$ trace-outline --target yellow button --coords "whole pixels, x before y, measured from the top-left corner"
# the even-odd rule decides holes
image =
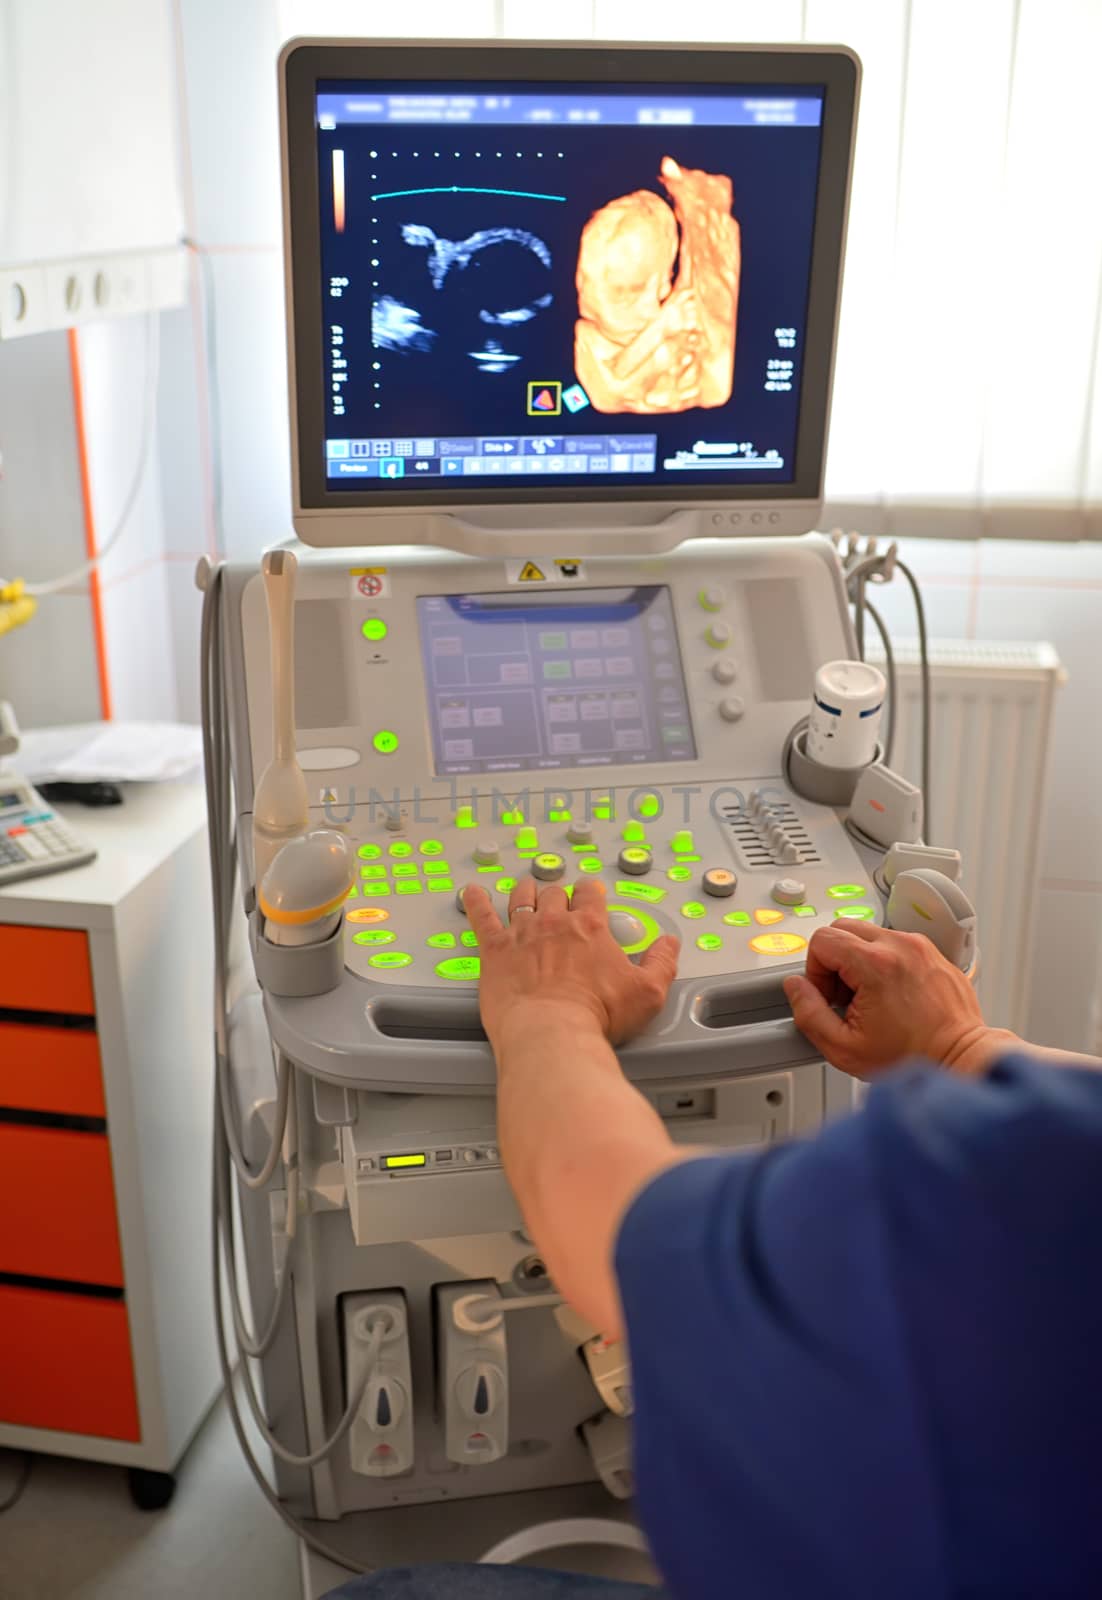
[[[760,925],[770,925],[783,921],[785,913],[772,908],[757,908],[754,912],[755,921]]]
[[[772,933],[757,936],[750,941],[750,948],[758,954],[774,956],[793,955],[807,947],[807,941],[798,935],[787,933]]]
[[[350,923],[381,923],[389,920],[389,911],[385,909],[376,907],[360,907],[346,912],[346,920]]]

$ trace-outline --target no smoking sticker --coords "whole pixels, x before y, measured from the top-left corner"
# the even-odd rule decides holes
[[[350,570],[354,588],[354,597],[374,600],[390,598],[390,582],[386,568],[361,568]]]
[[[511,584],[520,584],[536,586],[584,580],[584,562],[573,558],[530,558],[523,561],[506,561],[507,581]]]

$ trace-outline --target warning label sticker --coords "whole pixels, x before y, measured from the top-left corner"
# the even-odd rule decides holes
[[[354,597],[373,600],[390,598],[390,581],[385,567],[351,569]]]
[[[578,559],[568,558],[530,558],[525,560],[506,561],[507,581],[512,584],[540,585],[579,581],[584,579],[584,563]]]

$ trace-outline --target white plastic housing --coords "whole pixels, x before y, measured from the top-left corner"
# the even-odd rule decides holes
[[[347,1386],[349,1395],[356,1393],[369,1373],[373,1331],[381,1318],[386,1328],[357,1417],[349,1432],[350,1464],[354,1472],[373,1477],[395,1477],[411,1472],[414,1465],[414,1414],[408,1324],[404,1295],[397,1291],[376,1291],[344,1297],[342,1302]]]
[[[820,765],[851,770],[869,765],[876,756],[886,683],[884,676],[877,667],[860,661],[836,660],[822,665],[815,675],[806,746],[808,756]]]
[[[960,887],[945,875],[933,869],[917,869],[900,873],[893,884],[886,912],[886,922],[891,929],[924,934],[948,960],[967,973],[976,961],[977,939],[977,920],[974,906]]]
[[[508,1366],[504,1315],[498,1314],[487,1326],[485,1308],[475,1308],[470,1316],[464,1315],[464,1303],[475,1297],[501,1298],[497,1283],[487,1280],[440,1287],[437,1292],[438,1369],[440,1380],[440,1406],[445,1428],[445,1453],[450,1461],[467,1466],[488,1464],[502,1458],[508,1451]]]

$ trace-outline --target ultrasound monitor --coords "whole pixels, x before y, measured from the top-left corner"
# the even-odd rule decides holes
[[[522,548],[532,528],[559,530],[572,554],[595,554],[623,529],[651,530],[650,549],[703,533],[802,532],[816,525],[820,504],[858,75],[856,59],[844,49],[347,43],[294,42],[281,60],[296,529],[308,544],[438,543],[478,553]]]

